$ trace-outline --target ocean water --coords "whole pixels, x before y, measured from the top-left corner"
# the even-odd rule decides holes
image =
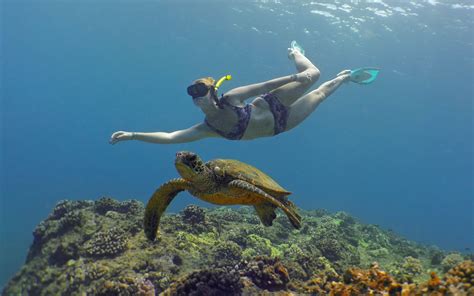
[[[471,1],[426,0],[422,1],[357,0],[347,1],[119,1],[6,1],[1,2],[1,157],[0,286],[4,284],[24,262],[34,228],[60,199],[95,199],[107,195],[122,200],[134,198],[145,202],[160,184],[178,175],[173,166],[174,154],[181,150],[195,151],[206,160],[217,158],[233,158],[252,164],[270,175],[293,193],[292,199],[298,207],[305,209],[323,208],[332,211],[344,211],[365,222],[392,229],[410,239],[449,250],[468,251],[474,247],[473,204],[473,140],[474,6]],[[232,74],[234,78],[221,87],[221,91],[294,73],[294,67],[286,56],[290,40],[297,40],[321,71],[319,84],[332,78],[343,69],[376,66],[383,70],[372,85],[344,84],[332,95],[299,127],[275,137],[244,141],[213,139],[179,145],[157,145],[139,142],[108,143],[110,135],[117,130],[149,132],[183,129],[202,121],[203,115],[186,94],[186,87],[198,77]],[[176,212],[191,203],[210,206],[184,193],[174,200],[168,211]]]

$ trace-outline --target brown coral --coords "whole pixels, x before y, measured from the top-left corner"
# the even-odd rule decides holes
[[[178,295],[194,296],[203,295],[210,296],[227,295],[231,296],[236,295],[241,295],[242,285],[240,281],[239,271],[228,267],[226,268],[219,268],[207,270],[206,269],[194,272],[188,275],[176,282],[172,284],[170,288],[163,292],[162,295],[170,296],[173,295],[180,296]]]
[[[469,295],[474,295],[474,262],[470,260],[462,262],[456,266],[449,270],[445,276],[445,282],[447,286],[451,289],[460,289],[464,291]]]
[[[328,281],[320,277],[316,277],[308,281],[303,285],[291,285],[292,289],[306,293],[337,295],[399,295],[403,296],[420,295],[429,295],[433,296],[442,295],[474,295],[474,262],[469,260],[459,264],[448,272],[442,280],[435,273],[431,271],[430,278],[426,283],[418,285],[414,283],[399,283],[387,273],[379,269],[378,264],[373,264],[370,269],[366,270],[357,268],[350,268],[344,273],[344,282],[336,281]]]
[[[117,295],[130,296],[134,295],[141,296],[154,296],[156,293],[154,285],[148,280],[138,276],[128,276],[124,277],[120,277],[118,281],[107,280],[96,291],[92,292],[100,296]]]
[[[286,288],[286,286],[290,280],[288,271],[287,269],[278,258],[261,257],[259,256],[254,259],[246,264],[243,268],[243,274],[251,279],[258,287],[272,291],[281,290]]]
[[[352,268],[348,269],[344,275],[344,282],[354,287],[361,293],[365,293],[370,290],[378,291],[382,292],[383,291],[391,293],[401,292],[401,285],[396,282],[388,273],[379,269],[378,264],[374,263],[369,270],[364,270],[356,268]]]
[[[399,295],[402,291],[402,286],[398,283],[387,273],[379,269],[378,264],[377,263],[373,263],[370,269],[365,270],[357,268],[351,268],[347,269],[343,276],[343,281],[334,281],[316,277],[312,279],[302,286],[304,293],[311,293],[337,295],[361,295],[382,294]]]
[[[205,213],[204,209],[198,206],[194,205],[189,205],[184,208],[184,209],[182,213],[182,218],[184,223],[193,224],[191,225],[205,223]]]

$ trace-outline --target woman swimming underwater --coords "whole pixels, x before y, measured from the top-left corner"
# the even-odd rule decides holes
[[[318,105],[334,92],[343,82],[352,81],[365,84],[374,79],[369,72],[354,73],[349,70],[342,71],[333,79],[324,83],[316,89],[306,94],[307,90],[317,81],[320,75],[320,70],[304,55],[304,51],[294,40],[288,50],[288,57],[294,61],[298,73],[255,84],[239,87],[228,91],[219,98],[217,96],[217,89],[224,80],[230,79],[230,74],[222,78],[217,83],[210,77],[198,79],[187,89],[188,93],[193,99],[194,104],[204,112],[206,118],[203,122],[186,129],[172,132],[151,132],[151,133],[118,131],[112,134],[110,144],[128,140],[138,140],[152,143],[167,144],[190,142],[210,137],[220,137],[232,140],[248,140],[263,137],[273,136],[292,129],[300,124],[316,109]],[[250,103],[244,102],[251,97],[257,97]]]

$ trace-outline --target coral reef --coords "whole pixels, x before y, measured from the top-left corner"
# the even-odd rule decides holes
[[[290,225],[286,216],[279,214],[271,227],[264,227],[250,207],[231,208],[225,207],[207,209],[192,205],[177,214],[168,214],[162,217],[160,234],[155,242],[148,241],[143,232],[143,204],[134,200],[120,202],[109,197],[103,197],[95,201],[59,201],[50,215],[35,228],[32,243],[25,264],[4,288],[2,295],[245,295],[299,295],[303,294],[330,295],[443,295],[474,295],[474,265],[469,254],[448,253],[436,248],[417,244],[374,225],[364,225],[343,211],[333,214],[324,210],[302,211],[303,227],[298,231]]]

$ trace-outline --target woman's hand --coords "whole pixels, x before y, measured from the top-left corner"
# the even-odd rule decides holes
[[[130,132],[120,131],[116,131],[118,132],[113,133],[111,137],[109,142],[110,144],[114,144],[120,141],[130,140],[134,139],[133,138],[134,133]]]

